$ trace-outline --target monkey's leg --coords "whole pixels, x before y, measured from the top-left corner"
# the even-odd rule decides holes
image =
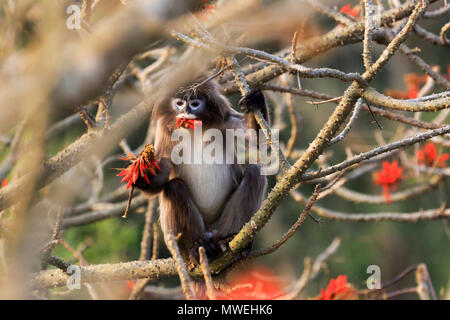
[[[210,237],[206,231],[203,219],[197,207],[193,201],[188,188],[184,181],[180,178],[175,178],[169,181],[160,197],[160,217],[161,225],[164,235],[172,234],[176,236],[181,232],[181,237],[178,243],[181,252],[185,259],[189,259],[194,262],[198,262],[198,247],[203,246],[209,256],[214,256],[219,252],[218,248],[213,242],[209,241]]]
[[[218,232],[213,236],[218,239],[226,239],[238,233],[242,227],[253,215],[260,207],[265,195],[267,184],[266,176],[261,175],[261,170],[260,165],[252,164],[246,168],[242,179],[238,187],[232,195],[230,199],[227,203],[218,221],[213,224],[212,229]],[[219,241],[219,244],[222,248],[224,244]]]

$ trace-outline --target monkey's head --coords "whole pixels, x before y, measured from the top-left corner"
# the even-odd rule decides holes
[[[195,84],[187,89],[180,89],[170,101],[171,108],[175,111],[177,118],[181,118],[197,120],[201,120],[203,124],[222,123],[225,119],[228,109],[228,102],[220,93],[215,82],[209,81],[197,87]]]
[[[178,118],[182,118],[202,121],[203,126],[209,126],[223,123],[229,114],[238,113],[232,109],[228,100],[220,92],[217,84],[213,79],[203,83],[201,78],[191,84],[180,88],[176,92],[171,98],[165,100],[161,106],[162,110],[159,113],[171,118],[174,122]]]

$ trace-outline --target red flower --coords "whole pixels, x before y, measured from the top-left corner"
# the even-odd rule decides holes
[[[353,299],[357,298],[357,293],[355,289],[351,285],[347,283],[347,276],[340,275],[335,279],[331,279],[326,289],[327,290],[321,289],[321,295],[316,299],[321,300],[344,300]]]
[[[375,173],[374,177],[374,181],[376,185],[381,185],[383,188],[383,193],[386,198],[386,200],[389,204],[391,202],[390,193],[390,187],[396,183],[401,180],[402,176],[403,168],[398,166],[398,161],[396,160],[391,164],[385,160],[382,164],[382,170]]]
[[[340,8],[340,12],[345,13],[353,17],[357,18],[360,12],[360,7],[361,6],[357,5],[352,8],[350,4],[347,4]]]
[[[7,178],[4,178],[1,183],[0,188],[6,187],[8,185],[8,181]]]
[[[418,97],[418,95],[419,91],[416,89],[410,89],[408,92],[408,99],[414,99]]]
[[[450,81],[450,65],[448,65],[447,68],[447,74],[444,74],[443,77],[449,81]]]
[[[120,159],[132,162],[130,165],[124,169],[123,168],[117,176],[123,176],[121,182],[127,182],[127,189],[137,181],[139,175],[145,179],[147,183],[150,183],[147,174],[150,173],[153,175],[156,175],[155,167],[159,169],[158,162],[154,157],[154,145],[146,145],[141,153],[137,157],[130,153],[128,153],[128,157]]]
[[[131,292],[134,288],[134,281],[131,280],[127,280],[126,285],[127,289]]]
[[[406,91],[392,90],[385,90],[386,95],[399,99],[414,99],[418,97],[418,94],[423,85],[425,84],[429,76],[427,75],[420,75],[413,73],[409,73],[404,75],[404,82],[406,87]],[[447,67],[447,74],[442,76],[450,81],[450,64]],[[436,72],[439,71],[439,67],[435,66],[433,68]]]
[[[231,282],[230,289],[225,292],[220,291],[217,295],[217,299],[222,300],[271,300],[284,295],[278,280],[274,274],[269,270],[260,267],[257,269],[247,271],[235,276]]]
[[[203,0],[202,3],[202,9],[206,11],[208,11],[215,8],[215,4],[208,4],[209,0]]]
[[[216,4],[215,3],[211,4],[208,4],[209,0],[203,0],[201,3],[199,13],[198,11],[198,16],[203,20],[207,22],[209,21],[210,11],[216,8]]]
[[[450,156],[447,152],[441,155],[438,154],[436,147],[433,142],[430,142],[425,145],[425,147],[417,152],[417,159],[419,164],[423,164],[427,166],[431,167],[435,165],[440,166],[444,168],[446,167],[446,162],[449,158]]]
[[[196,129],[203,124],[201,120],[190,119],[184,118],[177,118],[177,122],[176,127],[179,128],[187,128]]]
[[[418,94],[422,86],[426,82],[428,75],[420,75],[413,73],[409,73],[404,75],[404,82],[406,87],[406,91],[392,90],[386,90],[386,94],[394,98],[401,99],[414,99],[418,97]]]
[[[404,81],[405,81],[408,92],[408,98],[410,99],[414,99],[418,97],[418,94],[422,86],[426,83],[428,75],[418,75],[413,73],[409,73],[404,76]]]

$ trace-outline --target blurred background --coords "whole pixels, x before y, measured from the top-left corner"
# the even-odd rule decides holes
[[[79,51],[80,43],[89,44],[90,32],[96,32],[105,26],[105,20],[118,18],[133,1],[98,1],[90,13],[89,27],[71,31],[64,26],[68,16],[67,7],[73,4],[83,7],[82,1],[59,1],[3,0],[0,5],[0,102],[0,168],[5,168],[5,161],[13,161],[0,175],[4,188],[22,177],[40,161],[56,155],[86,133],[87,127],[74,108],[59,108],[53,104],[55,87],[67,86],[69,94],[78,84],[70,81],[71,66],[82,67],[87,75],[98,66],[90,51]],[[271,270],[282,288],[286,288],[302,275],[304,257],[316,257],[338,236],[342,242],[336,253],[327,260],[323,272],[306,287],[303,298],[315,297],[331,278],[344,274],[356,288],[366,289],[367,267],[375,264],[381,268],[381,282],[390,280],[409,266],[420,263],[426,264],[438,296],[444,298],[450,287],[450,227],[447,219],[414,223],[388,222],[341,222],[323,218],[312,212],[321,222],[310,219],[276,252],[250,261],[252,266]],[[95,211],[95,202],[100,209],[108,209],[103,200],[109,195],[118,194],[111,203],[125,202],[127,195],[114,169],[125,165],[117,158],[126,151],[118,145],[110,147],[107,153],[86,158],[41,190],[26,196],[29,202],[2,211],[0,221],[3,226],[14,225],[14,215],[22,212],[21,230],[28,232],[27,240],[36,229],[47,235],[53,224],[58,207],[67,210],[88,203],[90,209],[79,212],[83,214]],[[290,46],[294,32],[299,31],[299,43],[338,27],[334,20],[315,11],[306,1],[281,0],[277,1],[257,1],[223,23],[238,40],[236,44],[275,53]],[[80,253],[87,264],[115,263],[139,259],[141,239],[145,220],[146,202],[130,211],[127,219],[120,218],[120,213],[89,224],[67,227],[61,235],[65,243],[55,245],[51,254],[74,264],[80,264]],[[407,127],[377,116],[383,130],[379,130],[369,113],[362,113],[351,132],[344,141],[326,150],[328,165],[344,161],[350,149],[353,154],[373,149],[383,140],[387,143],[397,140]],[[319,201],[320,206],[344,213],[410,212],[437,208],[449,201],[450,185],[448,180],[435,189],[415,198],[386,204],[355,203],[333,194]],[[162,77],[164,65],[143,80],[129,66],[120,87],[115,91],[109,110],[109,123],[113,123],[150,94],[151,83]],[[306,149],[335,108],[333,103],[311,105],[309,97],[293,96],[293,105],[300,119],[296,150]],[[270,221],[255,237],[254,248],[262,249],[277,241],[297,219],[303,206],[288,196],[277,209]],[[304,64],[309,67],[328,67],[350,72],[363,73],[362,43],[355,43],[336,48],[309,60]],[[370,85],[380,92],[391,90],[407,92],[404,76],[413,73],[423,76],[423,72],[401,54],[396,54]],[[440,74],[447,74],[450,58],[448,48],[430,45],[412,33],[406,43],[411,48],[420,47],[420,56],[431,65],[440,67]],[[284,93],[267,92],[266,96],[273,118],[281,123],[280,140],[284,146],[290,137],[291,127]],[[349,84],[335,79],[301,79],[302,88],[337,96],[341,96]],[[170,37],[141,43],[140,53],[161,48],[167,49],[171,57],[180,57],[189,47]],[[126,298],[132,287],[132,283],[123,281],[102,285],[94,285],[100,298]],[[126,138],[127,145],[138,153],[149,134],[149,120],[145,120],[130,128]],[[381,196],[383,190],[373,182],[373,171],[345,184],[347,188],[369,195]],[[49,299],[78,299],[91,297],[85,286],[69,292],[64,288],[47,291]],[[417,176],[407,167],[404,173],[405,178],[398,186],[398,191],[426,182],[431,177],[423,175]],[[436,35],[449,19],[449,13],[434,19],[423,19],[420,24]],[[159,53],[134,59],[132,67],[142,70],[158,61]],[[352,7],[359,6],[359,1],[321,0],[323,4],[338,10],[348,4]],[[176,277],[157,279],[152,286],[176,287],[180,284]],[[101,51],[105,47],[111,48],[114,37],[108,32],[109,38],[91,47]],[[159,257],[170,257],[159,228]],[[405,148],[406,157],[401,159],[402,166],[405,160],[414,163],[417,148]],[[100,117],[94,100],[86,105],[87,114]],[[410,276],[401,281],[396,288],[414,286],[414,277]],[[311,194],[315,186],[306,184],[299,189],[305,194]],[[420,116],[423,121],[432,121],[437,114],[425,113]],[[376,58],[385,47],[374,43],[373,51]],[[59,130],[57,125],[70,118],[71,123]],[[217,56],[210,59],[209,70],[214,70]],[[241,64],[245,66],[255,61],[239,57]],[[236,94],[229,97],[234,106],[241,96]],[[19,140],[13,152],[10,147],[17,135]],[[211,10],[202,3],[196,12]],[[22,239],[14,248],[23,248],[26,241]],[[440,153],[450,152],[449,148],[438,146]],[[275,184],[275,177],[269,177],[269,188]],[[415,293],[401,297],[417,299]],[[0,274],[6,275],[3,261]],[[433,8],[442,6],[443,1],[438,1]],[[163,64],[170,64],[173,58],[168,58]],[[390,3],[381,0],[386,9]],[[96,59],[109,59],[101,54]],[[441,92],[437,86],[431,92]],[[311,169],[318,169],[317,162]]]

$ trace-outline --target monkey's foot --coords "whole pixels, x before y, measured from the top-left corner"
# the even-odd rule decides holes
[[[204,248],[209,261],[212,260],[222,253],[230,249],[229,244],[231,240],[235,237],[235,234],[228,236],[224,238],[217,238],[213,236],[215,232],[211,233],[207,232],[204,239],[197,241],[193,247],[190,252],[191,259],[195,265],[199,263],[199,255],[198,250],[200,246]],[[245,249],[244,249],[237,255],[236,260],[239,260],[248,256],[251,251],[253,242],[250,242]]]
[[[203,247],[207,256],[209,260],[214,258],[218,256],[218,255],[221,251],[217,244],[212,238],[211,233],[207,232],[204,237],[203,239],[198,240],[190,251],[190,255],[192,260],[194,260],[197,265],[199,262],[199,255],[198,251],[199,247]]]
[[[223,253],[224,252],[230,249],[229,244],[231,241],[236,235],[237,234],[234,234],[227,237],[218,239],[215,239],[216,244],[220,249]],[[251,251],[253,242],[250,242],[245,249],[244,248],[235,259],[239,260],[247,256]]]

